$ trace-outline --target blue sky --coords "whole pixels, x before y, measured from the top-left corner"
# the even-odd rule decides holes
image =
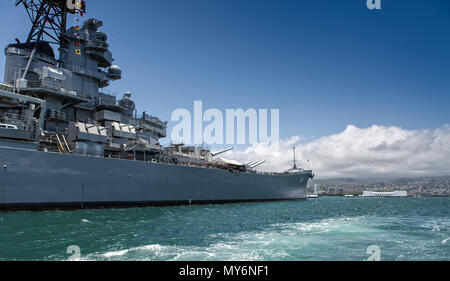
[[[202,100],[204,108],[250,108],[280,108],[280,138],[287,138],[293,135],[300,135],[310,139],[343,131],[349,123],[359,127],[367,127],[374,124],[398,126],[410,130],[440,127],[450,122],[450,0],[382,0],[382,10],[367,10],[365,0],[304,1],[296,0],[271,1],[261,0],[226,0],[94,1],[87,1],[87,17],[94,17],[103,21],[112,53],[123,72],[123,80],[111,83],[110,89],[120,95],[130,89],[139,109],[168,120],[172,111],[177,108],[193,109],[193,100]],[[14,8],[13,1],[0,0],[0,45],[5,46],[16,38],[25,40],[30,24],[22,7]],[[0,67],[4,68],[4,55],[0,59]]]

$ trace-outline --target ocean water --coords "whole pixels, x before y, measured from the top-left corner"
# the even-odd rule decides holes
[[[450,260],[450,198],[362,198],[322,197],[303,201],[289,201],[211,205],[195,205],[168,207],[129,208],[119,209],[94,209],[67,211],[17,212],[0,212],[0,260],[66,260],[70,258],[85,260],[358,260],[369,259],[368,247],[376,246],[381,260]]]

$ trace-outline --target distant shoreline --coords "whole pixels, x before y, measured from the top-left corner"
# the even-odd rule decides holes
[[[353,198],[358,197],[362,197],[361,194],[323,194],[319,194],[318,193],[319,197],[345,197],[345,195],[351,195],[355,196]],[[409,195],[405,197],[409,197],[416,198],[429,197],[449,197],[449,195]],[[380,196],[378,197],[370,197],[373,198],[400,198],[398,197],[393,197],[385,196],[387,197]],[[348,198],[352,198],[353,197],[346,197]],[[367,198],[369,197],[365,197],[363,198]]]

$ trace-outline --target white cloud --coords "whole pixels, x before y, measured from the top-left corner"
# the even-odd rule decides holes
[[[308,143],[300,144],[301,136],[296,136],[280,141],[279,145],[273,145],[259,144],[251,146],[244,150],[236,150],[228,152],[226,157],[235,159],[246,163],[251,161],[264,160],[268,162],[262,166],[260,170],[270,170],[281,171],[292,167],[292,147],[297,146],[296,154],[299,161],[298,165],[308,169],[306,160],[310,160],[310,165],[318,178],[347,177],[391,177],[437,175],[450,175],[450,125],[446,125],[439,129],[407,130],[394,126],[385,126],[373,125],[367,128],[358,128],[349,124],[346,129],[339,133],[317,139]]]

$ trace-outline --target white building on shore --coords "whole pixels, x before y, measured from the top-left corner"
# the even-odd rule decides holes
[[[407,196],[407,192],[405,191],[401,191],[385,192],[367,191],[363,191],[362,197],[405,197]]]

